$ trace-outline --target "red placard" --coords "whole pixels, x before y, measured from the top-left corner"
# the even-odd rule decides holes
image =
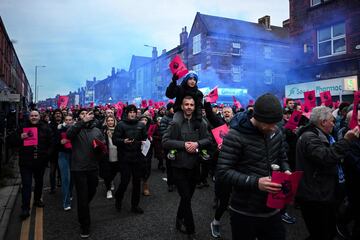
[[[328,107],[331,107],[333,103],[332,101],[332,97],[330,91],[324,91],[326,92],[322,92],[320,93],[321,103]]]
[[[311,109],[315,107],[316,107],[316,99],[315,90],[310,91],[304,92],[304,100],[305,104],[308,103],[309,103],[312,108]]]
[[[296,171],[290,175],[280,172],[276,171],[272,173],[272,182],[278,183],[282,185],[281,191],[278,193],[268,193],[267,206],[270,208],[280,209],[284,208],[286,204],[292,203],[296,194],[299,182],[304,172],[300,171]]]
[[[141,103],[141,108],[145,108],[149,105],[147,105],[147,100],[142,100]]]
[[[68,141],[68,142],[64,144],[64,148],[69,149],[73,148],[72,147],[72,145],[70,141]],[[70,140],[68,139],[67,138],[66,132],[62,132],[61,135],[61,139],[63,139]]]
[[[359,103],[360,99],[360,91],[356,91],[354,94],[353,111],[351,119],[349,124],[349,128],[352,129],[356,127],[357,125],[358,127],[358,120],[357,122],[358,116],[358,107],[357,107]]]
[[[207,102],[212,103],[216,103],[216,102],[218,98],[218,88],[217,86],[208,93],[210,94],[207,94],[206,99]]]
[[[31,127],[29,128],[23,128],[23,133],[27,133],[28,137],[24,139],[23,140],[23,145],[26,146],[37,146],[38,144],[38,129],[35,127]]]
[[[68,96],[59,96],[57,106],[58,104],[58,108],[62,109],[67,107],[69,98]]]
[[[288,129],[293,130],[297,128],[302,114],[302,112],[294,110],[289,120],[285,125],[284,127]]]
[[[186,75],[189,72],[182,60],[180,56],[178,55],[176,55],[174,59],[170,62],[169,66],[172,73],[177,75],[179,79]]]
[[[226,136],[229,130],[229,127],[225,124],[224,124],[220,126],[211,130],[214,137],[218,145],[221,145],[223,141],[223,137]]]

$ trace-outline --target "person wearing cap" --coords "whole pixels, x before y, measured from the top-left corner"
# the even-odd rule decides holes
[[[82,108],[79,112],[79,118],[80,120],[69,128],[66,133],[67,138],[71,141],[72,146],[71,167],[71,175],[73,178],[76,191],[78,220],[80,224],[81,231],[80,236],[82,238],[88,238],[90,235],[90,226],[91,222],[89,205],[95,195],[98,182],[98,174],[100,157],[94,147],[93,142],[95,140],[101,141],[105,146],[105,140],[101,131],[96,127],[96,123],[93,112]]]
[[[281,130],[277,128],[277,123],[282,120],[283,114],[281,105],[279,101],[274,95],[268,93],[259,97],[256,101],[254,107],[253,115],[246,112],[241,112],[234,116],[230,124],[231,129],[224,139],[218,160],[216,177],[222,182],[233,186],[233,191],[230,204],[231,216],[232,239],[252,240],[256,238],[260,239],[285,240],[285,229],[282,223],[279,209],[268,208],[266,204],[268,193],[276,193],[281,191],[281,184],[273,183],[270,177],[272,173],[271,164],[277,164],[281,171],[291,174],[286,155],[285,148],[285,144]]]
[[[120,212],[122,207],[122,201],[131,178],[132,178],[132,186],[131,211],[138,214],[145,213],[139,206],[140,198],[140,190],[141,178],[143,175],[144,158],[141,152],[142,141],[146,141],[147,135],[145,125],[136,118],[138,108],[134,105],[130,105],[125,108],[126,118],[118,123],[114,131],[112,139],[114,145],[117,146],[120,172],[121,174],[121,181],[115,193],[115,206],[118,212]]]
[[[358,127],[346,132],[343,138],[336,142],[334,138],[331,134],[335,124],[335,120],[330,108],[323,106],[319,106],[312,109],[310,117],[310,124],[300,129],[298,135],[299,136],[296,147],[296,170],[303,171],[303,176],[300,181],[296,198],[300,206],[301,211],[305,224],[310,235],[308,239],[316,239],[329,240],[334,238],[336,234],[336,204],[339,187],[345,180],[341,162],[351,150],[351,145],[354,141],[358,141],[359,133]]]

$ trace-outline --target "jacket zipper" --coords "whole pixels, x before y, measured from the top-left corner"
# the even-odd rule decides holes
[[[266,135],[264,135],[264,139],[266,151],[266,156],[268,171],[268,176],[271,177],[271,171],[272,173],[271,168],[271,164],[269,158],[268,141],[267,143]]]

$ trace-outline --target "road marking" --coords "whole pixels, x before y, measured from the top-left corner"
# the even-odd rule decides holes
[[[35,225],[35,234],[34,239],[39,240],[43,240],[43,208],[36,208]]]
[[[27,219],[22,222],[21,232],[20,236],[20,240],[28,240],[29,238],[30,229],[31,215],[32,211],[31,207],[33,203],[33,191],[31,195],[30,210],[30,215]]]

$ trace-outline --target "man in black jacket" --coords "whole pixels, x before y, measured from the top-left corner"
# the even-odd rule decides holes
[[[176,149],[177,151],[175,160],[171,163],[172,165],[174,181],[181,198],[177,213],[176,224],[176,228],[180,231],[188,234],[189,239],[194,239],[195,229],[194,221],[191,206],[191,199],[195,190],[196,184],[199,178],[199,148],[204,148],[210,144],[210,137],[206,125],[204,121],[201,122],[200,127],[195,129],[197,119],[193,115],[195,108],[195,100],[190,96],[185,96],[182,102],[181,108],[183,112],[182,118],[180,122],[172,122],[168,130],[163,137],[163,147],[166,149]]]
[[[290,173],[286,155],[282,133],[276,126],[277,122],[281,121],[282,117],[282,110],[280,102],[274,95],[268,93],[259,97],[255,103],[253,115],[243,112],[236,114],[231,122],[231,129],[224,139],[219,157],[217,168],[217,179],[233,186],[233,192],[230,206],[231,212],[232,239],[236,240],[240,239],[245,240],[262,239],[281,240],[285,240],[285,230],[281,222],[279,210],[268,208],[266,204],[268,193],[275,193],[281,191],[281,184],[271,183],[271,165],[275,164],[279,166],[281,170]]]
[[[21,218],[25,219],[30,216],[30,205],[32,186],[32,179],[34,178],[35,182],[34,197],[34,206],[39,207],[45,207],[41,199],[43,186],[43,176],[54,144],[53,141],[53,134],[48,125],[40,120],[40,115],[38,111],[35,110],[30,112],[29,118],[29,122],[24,124],[11,139],[16,146],[19,146],[19,164],[22,183],[22,209]],[[34,129],[37,131],[37,143],[27,145],[26,140],[36,136]]]
[[[330,135],[335,124],[335,120],[329,107],[320,106],[313,109],[310,118],[310,124],[300,130],[299,137],[296,147],[296,169],[304,172],[303,177],[300,182],[298,190],[297,197],[305,223],[310,234],[309,239],[315,239],[330,240],[334,238],[336,233],[336,191],[339,185],[339,176],[343,177],[340,168],[340,162],[350,150],[350,143],[358,138],[359,134],[358,128],[349,131],[345,134],[344,138],[335,143],[334,138]]]
[[[132,206],[131,211],[135,213],[142,214],[144,211],[139,206],[141,177],[143,176],[145,160],[141,152],[141,148],[142,142],[146,140],[147,136],[145,125],[136,119],[137,109],[135,105],[129,105],[125,110],[127,117],[116,126],[112,139],[115,146],[117,146],[120,172],[121,174],[121,182],[115,194],[116,201],[115,206],[118,211],[121,211],[122,200],[126,191],[128,185],[132,176],[132,197],[131,202]]]
[[[96,125],[93,112],[82,109],[79,114],[80,121],[79,121],[67,130],[67,138],[71,141],[72,147],[72,155],[71,170],[77,194],[77,203],[78,219],[81,226],[80,238],[88,238],[90,235],[90,222],[91,224],[89,205],[95,194],[98,183],[99,155],[99,150],[94,147],[94,140],[102,142],[105,144],[105,140],[103,135],[99,129],[95,127]]]

